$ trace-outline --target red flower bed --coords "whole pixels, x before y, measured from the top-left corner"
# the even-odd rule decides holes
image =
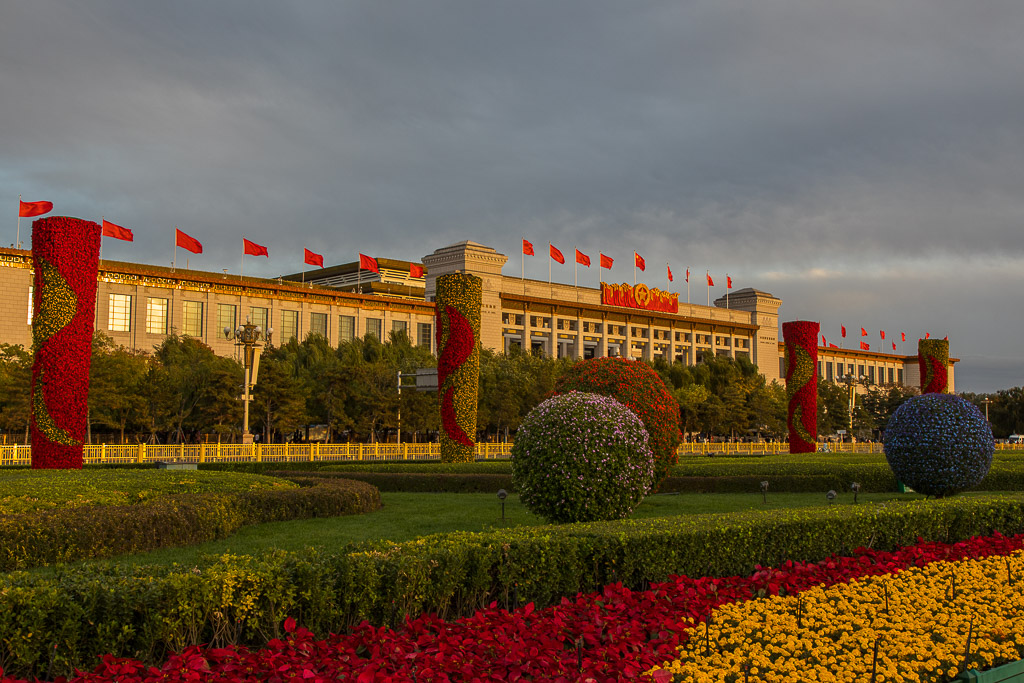
[[[93,672],[74,677],[69,683],[135,683],[165,681],[254,681],[317,683],[342,680],[357,683],[407,683],[535,680],[604,683],[637,680],[642,672],[670,658],[693,626],[719,605],[763,595],[792,594],[816,585],[829,585],[865,576],[889,573],[935,561],[1006,555],[1024,546],[1024,535],[1005,537],[997,534],[953,544],[921,543],[892,552],[859,549],[850,557],[833,557],[817,563],[788,562],[777,568],[765,568],[748,577],[702,578],[677,577],[643,591],[632,591],[620,585],[607,586],[601,593],[581,595],[550,608],[534,611],[532,604],[511,612],[493,607],[451,624],[427,615],[408,622],[399,631],[362,625],[352,633],[319,640],[289,617],[285,624],[287,640],[273,640],[263,649],[192,647],[171,657],[162,667],[148,667],[135,660],[106,657]],[[0,670],[0,683],[18,683],[15,679],[3,677]]]
[[[52,217],[34,221],[32,236],[34,276],[33,330],[32,413],[32,468],[82,468],[83,443],[87,431],[86,418],[101,226],[92,222],[66,217]]]
[[[786,383],[788,402],[788,420],[790,453],[816,452],[817,448],[817,344],[819,324],[815,322],[802,321],[784,322],[783,329],[786,358]]]
[[[439,407],[442,426],[440,442],[442,462],[472,461],[475,456],[473,451],[477,420],[477,398],[479,378],[479,338],[482,290],[482,281],[479,277],[460,273],[450,273],[436,278],[436,323],[435,336],[437,344]]]

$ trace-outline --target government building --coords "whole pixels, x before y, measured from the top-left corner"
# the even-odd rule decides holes
[[[236,355],[234,329],[246,320],[272,331],[271,342],[281,344],[313,333],[323,335],[333,345],[369,334],[385,341],[392,332],[404,332],[414,344],[434,350],[434,279],[452,271],[472,274],[483,278],[481,344],[499,353],[517,347],[554,357],[586,358],[612,356],[649,360],[657,358],[694,365],[711,356],[743,357],[755,363],[768,382],[783,380],[783,345],[780,338],[779,298],[755,288],[739,289],[707,306],[681,302],[678,295],[641,283],[602,283],[600,289],[520,278],[501,273],[508,257],[489,247],[469,240],[435,250],[418,264],[379,257],[377,273],[352,263],[269,279],[105,260],[100,262],[95,327],[128,348],[150,351],[172,332],[200,339],[221,356]],[[843,383],[852,377],[863,385],[921,386],[916,356],[819,347],[819,379]],[[30,347],[33,292],[32,252],[0,247],[0,342]],[[949,389],[954,392],[954,358],[950,358]],[[423,265],[423,275],[412,276],[412,265]]]

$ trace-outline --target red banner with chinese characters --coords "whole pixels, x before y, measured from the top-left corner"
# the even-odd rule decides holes
[[[625,283],[618,285],[601,282],[601,300],[603,304],[653,311],[669,313],[678,313],[678,293],[671,293],[654,288],[650,288],[642,283],[631,285]]]

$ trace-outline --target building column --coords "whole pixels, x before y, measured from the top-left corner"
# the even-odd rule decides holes
[[[532,354],[532,333],[529,306],[525,301],[523,304],[523,321],[522,344],[522,349],[528,354]]]
[[[576,319],[577,324],[576,333],[576,341],[575,358],[578,360],[584,358],[584,338],[583,321],[581,316],[581,312],[578,308]]]
[[[624,345],[625,347],[622,351],[622,356],[632,361],[632,321],[627,313],[625,316],[625,341]]]
[[[608,323],[606,314],[602,314],[602,330],[601,339],[599,343],[598,354],[601,357],[608,357]]]
[[[648,319],[647,328],[647,341],[643,355],[643,359],[649,362],[653,361],[654,354],[655,334],[655,329],[653,323],[653,319]]]

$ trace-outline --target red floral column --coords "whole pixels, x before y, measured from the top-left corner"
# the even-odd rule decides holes
[[[948,349],[949,345],[947,340],[920,339],[918,343],[919,354],[919,367],[921,382],[921,393],[948,393],[948,374],[949,356]]]
[[[439,276],[436,280],[436,334],[438,354],[438,387],[439,407],[442,426],[440,442],[442,462],[470,462],[474,460],[474,437],[476,433],[479,373],[479,340],[482,293],[482,278],[460,272]]]
[[[96,223],[68,217],[50,217],[33,222],[32,245],[34,267],[32,407],[32,467],[40,469],[81,469],[83,457],[83,440],[86,434],[87,404],[97,282],[101,227]]]
[[[788,402],[788,428],[791,453],[815,452],[817,448],[817,342],[820,324],[803,320],[783,323],[783,332],[786,356],[786,382]]]

